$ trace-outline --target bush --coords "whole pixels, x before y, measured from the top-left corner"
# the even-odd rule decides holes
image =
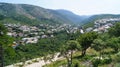
[[[116,63],[115,66],[116,67],[120,67],[120,63]]]
[[[27,64],[32,64],[32,62],[28,62]]]
[[[98,67],[98,66],[100,63],[100,59],[93,59],[92,61],[93,67]]]
[[[72,67],[86,67],[83,65],[79,63],[81,62],[77,59],[74,59],[72,65]]]
[[[33,60],[31,61],[33,62],[40,62],[36,59],[35,59]]]
[[[105,58],[99,62],[101,63],[99,64],[109,64],[113,61],[112,60],[111,58]]]
[[[114,56],[113,61],[116,62],[120,62],[120,52],[119,52]]]
[[[98,67],[98,65],[110,64],[112,61],[111,57],[106,57],[102,59],[96,58],[92,60],[93,67]]]
[[[82,58],[83,61],[89,60],[93,57],[91,56],[87,55]]]

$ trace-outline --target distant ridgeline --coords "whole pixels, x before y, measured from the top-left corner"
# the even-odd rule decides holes
[[[57,24],[55,23],[59,24],[66,23],[70,24],[74,24],[78,23],[76,24],[81,24],[81,21],[86,18],[88,17],[83,16],[79,16],[69,11],[63,10],[55,10],[47,9],[40,7],[31,5],[23,4],[16,4],[4,3],[0,3],[0,17],[1,17],[0,19],[2,23],[18,23],[29,24],[33,25],[34,24],[44,23],[51,24]]]
[[[73,13],[69,11],[65,10],[56,10],[46,9],[38,6],[23,4],[16,4],[4,3],[0,3],[0,23],[18,23],[25,24],[34,25],[42,23],[43,24],[53,24],[51,25],[57,24],[61,24],[65,23],[69,24],[84,25],[84,23],[86,27],[88,26],[92,26],[94,21],[101,19],[108,18],[120,18],[120,15],[106,14],[95,15],[89,16],[80,16]]]

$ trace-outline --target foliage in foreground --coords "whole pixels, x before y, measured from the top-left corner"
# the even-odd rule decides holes
[[[115,64],[120,63],[119,57],[120,43],[120,35],[119,37],[120,31],[119,33],[120,27],[119,29],[120,23],[117,23],[117,24],[110,29],[109,28],[109,33],[103,33],[98,35],[97,33],[93,32],[86,33],[81,35],[80,36],[81,37],[77,38],[79,36],[74,36],[76,37],[74,40],[78,41],[80,46],[79,50],[78,50],[78,46],[75,43],[71,42],[67,44],[66,42],[68,42],[70,40],[68,35],[67,34],[62,32],[62,33],[57,34],[55,38],[51,38],[41,39],[40,40],[37,44],[33,44],[21,45],[19,46],[15,49],[14,49],[9,45],[12,43],[13,39],[5,34],[3,36],[2,33],[6,32],[6,31],[3,26],[0,25],[1,29],[0,27],[0,44],[3,44],[4,49],[5,65],[12,64],[18,62],[23,62],[27,60],[42,56],[45,56],[49,54],[54,54],[56,52],[60,52],[63,47],[61,46],[65,46],[65,54],[67,51],[67,53],[71,52],[71,53],[71,57],[70,57],[72,61],[70,61],[71,65],[71,67],[80,67],[78,66],[83,63],[79,63],[81,62],[85,63],[89,61],[87,60],[91,60],[91,61],[89,62],[94,63],[90,65],[98,64],[94,67],[101,66],[107,64]],[[91,58],[88,59],[84,58],[86,53],[86,57],[87,55],[86,50],[87,52],[88,48],[92,48],[99,53],[94,56],[91,56],[92,55],[92,51],[90,55],[91,57]],[[79,60],[83,58],[81,57],[76,59],[75,56],[72,55],[75,53],[72,53],[73,51],[77,51],[75,50],[80,51],[82,51],[82,56],[83,56],[84,60]],[[53,63],[56,63],[55,65],[58,65],[57,67],[62,64],[64,65],[66,66],[68,62],[68,61],[65,60],[63,63],[63,61],[59,62],[58,64],[55,62]],[[94,60],[96,61],[92,61],[92,59],[96,58],[94,57],[98,57],[98,59]],[[116,34],[115,36],[113,33],[114,31]],[[105,60],[102,60],[100,58],[106,59]],[[109,52],[109,49],[113,49],[111,50]],[[108,57],[108,59],[107,59],[104,58]],[[77,54],[80,56],[81,54]],[[115,29],[117,30],[114,30]],[[53,66],[54,67],[54,65]]]

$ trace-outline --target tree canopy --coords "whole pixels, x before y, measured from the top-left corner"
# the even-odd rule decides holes
[[[116,36],[116,37],[120,36],[120,23],[119,22],[114,25],[114,26],[109,29],[108,33],[112,36]]]
[[[97,33],[95,32],[87,32],[89,33],[85,33],[81,35],[80,36],[78,39],[79,44],[81,45],[82,51],[82,55],[83,57],[86,53],[87,48],[89,48],[93,42],[95,38],[96,40],[97,36]]]

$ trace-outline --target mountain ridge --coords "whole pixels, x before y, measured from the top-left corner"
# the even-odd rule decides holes
[[[1,10],[0,8],[0,14],[11,18],[13,19],[13,17],[17,16],[22,16],[26,17],[26,18],[31,20],[35,20],[35,19],[40,21],[41,22],[45,22],[43,21],[50,22],[63,23],[67,23],[72,22],[68,20],[63,18],[62,16],[61,18],[59,13],[55,14],[54,14],[51,9],[51,11],[48,9],[42,8],[38,6],[29,5],[25,4],[14,4],[4,3],[0,3],[1,4],[0,6]],[[19,18],[21,17],[17,17]]]
[[[105,18],[109,18],[120,17],[120,14],[102,14],[87,16],[81,16],[76,14],[72,12],[67,10],[61,9],[56,10],[43,8],[39,6],[32,5],[26,4],[15,4],[11,3],[13,4],[9,3],[0,3],[0,16],[1,18],[5,18],[6,19],[1,19],[0,23],[1,22],[12,22],[12,21],[16,23],[18,22],[22,23],[31,24],[38,24],[42,23],[53,24],[61,24],[65,23],[72,24],[81,25],[94,22],[95,20]]]

